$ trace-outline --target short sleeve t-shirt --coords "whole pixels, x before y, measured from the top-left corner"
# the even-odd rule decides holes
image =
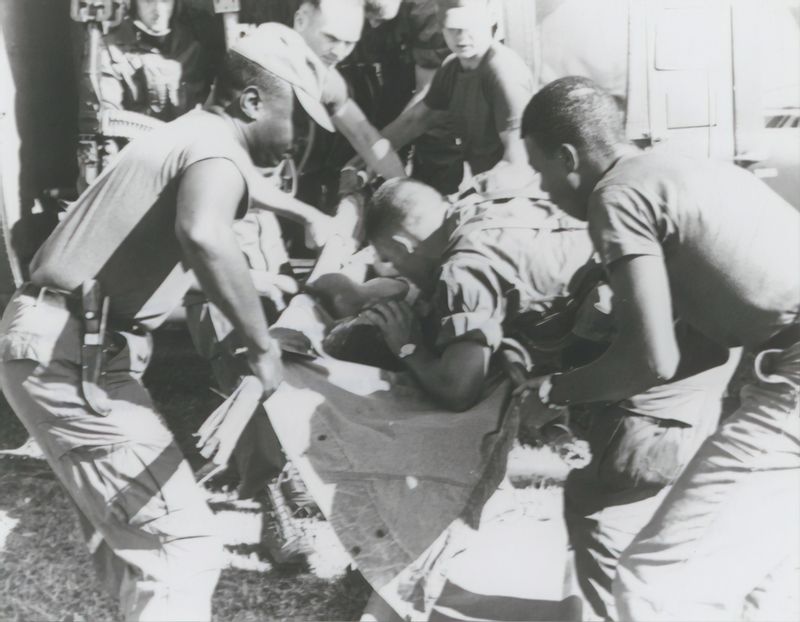
[[[489,170],[503,158],[504,150],[500,133],[508,131],[515,132],[519,130],[524,109],[533,94],[533,80],[529,69],[517,54],[502,44],[493,42],[476,69],[465,70],[455,56],[449,56],[435,74],[425,99],[426,106],[436,110],[448,111],[454,123],[456,134],[461,140],[465,156],[474,174]]]
[[[455,341],[475,341],[496,352],[503,337],[503,325],[525,312],[546,312],[557,298],[565,296],[570,279],[576,270],[588,260],[592,253],[591,243],[584,225],[551,211],[550,205],[526,199],[516,199],[501,203],[485,202],[478,204],[467,202],[454,205],[446,220],[452,232],[432,300],[432,317],[436,323],[436,345],[441,351]]]
[[[193,164],[208,159],[225,159],[234,163],[247,181],[252,164],[248,154],[238,142],[224,118],[206,111],[196,110],[139,138],[123,149],[119,156],[79,198],[34,257],[31,266],[31,280],[38,285],[74,292],[86,279],[98,279],[103,295],[111,297],[111,317],[134,320],[149,328],[155,328],[179,304],[193,280],[182,260],[182,251],[175,233],[177,193],[181,175]],[[249,200],[244,196],[237,217],[245,215]]]
[[[649,255],[663,258],[667,272],[676,316],[716,342],[726,346],[757,346],[797,319],[800,311],[800,214],[751,173],[727,163],[692,159],[659,151],[621,158],[597,185],[590,198],[588,214],[589,228],[594,244],[606,266],[626,256]]]

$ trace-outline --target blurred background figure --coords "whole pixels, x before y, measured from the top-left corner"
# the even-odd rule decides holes
[[[180,0],[131,0],[128,16],[104,38],[101,54],[101,103],[107,107],[138,112],[167,122],[202,103],[207,96],[211,75],[203,47],[190,30],[177,19]]]

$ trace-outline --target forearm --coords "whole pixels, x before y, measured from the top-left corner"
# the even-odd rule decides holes
[[[184,235],[179,235],[185,257],[192,268],[202,289],[211,302],[218,306],[235,327],[248,349],[255,353],[268,351],[273,344],[259,298],[252,281],[244,258],[236,242],[234,234],[229,230],[222,230],[215,237],[208,236],[204,239]]]
[[[470,387],[464,387],[459,381],[459,372],[443,364],[443,359],[424,346],[418,346],[414,353],[402,359],[405,367],[409,370],[426,393],[430,395],[433,399],[448,409],[456,412],[465,410],[474,404],[479,394]]]
[[[321,212],[314,207],[296,199],[290,195],[276,187],[272,181],[260,176],[249,181],[250,198],[254,207],[265,209],[285,218],[307,225],[320,216]]]
[[[382,136],[369,122],[361,110],[349,99],[333,117],[333,121],[336,128],[347,140],[364,162],[368,168],[386,179],[405,175],[405,171],[400,159],[392,148],[391,142]]]
[[[593,402],[615,402],[638,394],[669,379],[670,373],[661,371],[634,345],[628,346],[623,342],[617,341],[600,357],[591,363],[558,376],[554,382],[550,398],[555,403],[579,404]]]
[[[427,131],[432,124],[431,120],[433,113],[426,105],[423,100],[415,105],[403,111],[397,118],[382,129],[381,133],[385,138],[389,140],[395,150],[399,150]]]

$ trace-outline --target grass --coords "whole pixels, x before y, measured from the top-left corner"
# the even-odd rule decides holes
[[[94,622],[116,621],[118,617],[115,604],[106,595],[93,569],[68,498],[44,462],[0,457],[0,621],[85,619]],[[365,605],[370,590],[359,574],[352,572],[332,579],[320,578],[306,568],[280,569],[272,567],[262,555],[257,542],[259,533],[258,512],[251,510],[218,512],[224,533],[233,535],[227,550],[230,567],[223,571],[214,598],[215,620],[229,622],[261,622],[269,620],[357,620]],[[191,464],[196,467],[202,460],[192,448],[191,434],[221,400],[208,389],[211,381],[209,367],[194,352],[187,334],[182,330],[163,330],[156,334],[155,357],[144,379]],[[15,447],[26,439],[25,430],[0,395],[0,448]]]
[[[100,622],[118,620],[115,604],[105,594],[93,570],[68,499],[44,462],[0,458],[0,620],[88,620]],[[228,551],[230,567],[223,571],[214,598],[215,620],[230,622],[261,622],[271,620],[357,620],[371,591],[357,572],[331,578],[322,578],[302,567],[291,570],[273,568],[262,555],[258,543],[260,532],[258,507],[233,509],[223,501],[231,496],[224,488],[216,490],[211,501],[225,534],[229,534]],[[196,355],[184,330],[164,330],[157,332],[155,355],[145,380],[168,423],[194,468],[202,461],[193,448],[191,435],[221,400],[209,390],[211,380],[209,367]],[[0,448],[16,447],[27,437],[24,430],[0,394]],[[727,414],[737,406],[737,390],[732,390],[724,409]],[[742,385],[744,363],[732,382],[734,389]]]

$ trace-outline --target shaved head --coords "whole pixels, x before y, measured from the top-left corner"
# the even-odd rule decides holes
[[[389,238],[398,233],[405,233],[418,240],[424,239],[441,225],[447,206],[441,194],[426,184],[409,178],[397,178],[385,182],[373,196],[371,206],[366,217],[366,234],[372,240],[380,240]]]
[[[388,181],[374,194],[366,216],[365,228],[367,237],[383,261],[390,262],[400,274],[408,278],[424,291],[429,291],[435,282],[435,275],[440,266],[441,255],[446,245],[447,238],[443,231],[448,205],[442,196],[434,189],[423,183],[408,178],[397,178]]]
[[[294,16],[294,28],[304,39],[308,45],[327,66],[335,66],[350,54],[360,38],[364,20],[364,0],[304,0]]]

